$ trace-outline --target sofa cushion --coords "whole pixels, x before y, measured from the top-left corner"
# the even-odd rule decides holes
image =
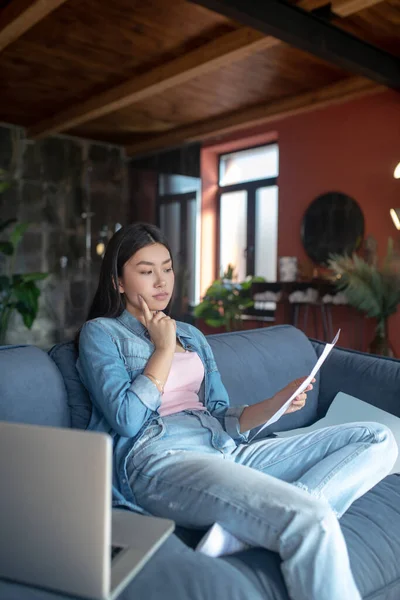
[[[400,475],[390,475],[353,504],[340,520],[341,527],[346,541],[352,570],[363,600],[397,600],[400,596],[400,508]],[[270,599],[289,600],[279,569],[280,561],[278,554],[260,549],[252,549],[223,558],[224,561],[230,563],[243,573],[250,581],[255,577],[263,586],[264,591],[263,598]]]
[[[49,352],[49,356],[54,360],[63,377],[68,396],[68,405],[70,410],[71,420],[71,427],[79,429],[86,429],[90,421],[92,410],[92,404],[88,393],[80,380],[76,367],[77,355],[73,341],[56,344]]]
[[[34,346],[0,346],[0,420],[31,424],[66,427],[70,427],[70,417],[67,404],[67,394],[61,374],[45,352]]]
[[[370,600],[397,600],[400,596],[400,475],[390,475],[361,498],[355,502],[343,516],[340,522],[347,543],[351,564],[355,579],[363,598]]]
[[[253,404],[271,396],[294,379],[309,375],[317,359],[314,348],[306,336],[298,329],[286,325],[252,330],[211,335],[207,337],[213,351],[224,384],[230,396],[231,405]],[[302,410],[284,416],[261,432],[260,438],[267,436],[273,432],[301,427],[311,424],[317,417],[317,407],[319,387],[319,373],[317,375],[313,390],[308,393],[307,403]]]

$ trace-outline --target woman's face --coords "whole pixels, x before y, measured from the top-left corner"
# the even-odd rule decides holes
[[[126,309],[130,312],[137,318],[142,318],[142,312],[139,302],[138,295],[141,295],[148,305],[150,310],[155,311],[163,311],[170,301],[174,286],[174,276],[170,254],[166,247],[159,243],[154,243],[143,248],[137,252],[124,264],[122,275],[119,279],[119,291],[125,294],[126,305]]]

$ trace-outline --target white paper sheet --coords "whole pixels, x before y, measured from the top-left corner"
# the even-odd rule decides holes
[[[255,437],[266,427],[277,421],[286,411],[295,398],[303,392],[311,382],[319,370],[334,346],[337,342],[339,338],[341,329],[339,329],[336,335],[331,343],[326,344],[324,349],[321,355],[312,370],[310,374],[304,381],[295,391],[280,409],[267,421],[249,441],[249,442]]]

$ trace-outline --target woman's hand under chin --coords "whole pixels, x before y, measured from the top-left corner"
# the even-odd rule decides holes
[[[146,324],[146,319],[143,310],[143,306],[142,302],[144,302],[148,308],[153,318],[157,313],[162,312],[163,309],[157,308],[151,306],[150,301],[146,301],[143,297],[138,294],[134,304],[134,315],[143,325],[147,327]]]
[[[142,321],[149,332],[151,338],[157,350],[172,350],[174,353],[176,346],[176,322],[164,313],[161,311],[151,311],[151,310],[145,300],[139,295],[138,296],[142,313],[143,321]]]

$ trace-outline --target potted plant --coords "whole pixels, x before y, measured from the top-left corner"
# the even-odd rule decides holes
[[[388,317],[395,313],[400,302],[400,266],[399,257],[394,251],[393,239],[389,238],[386,256],[379,267],[377,259],[366,260],[354,253],[351,257],[347,256],[331,255],[328,264],[334,275],[333,281],[338,288],[344,292],[350,305],[363,312],[369,317],[375,318],[377,322],[374,338],[369,347],[370,352],[387,356],[393,356],[388,337]]]
[[[9,233],[6,240],[0,240],[0,263],[1,267],[0,278],[0,344],[4,344],[11,315],[16,311],[20,314],[26,327],[30,329],[37,315],[40,292],[36,282],[47,277],[47,273],[30,273],[22,274],[14,272],[17,248],[29,224],[16,222],[15,218],[0,222],[0,234],[4,234],[14,224],[13,228]],[[10,184],[6,179],[3,170],[0,174],[0,192],[6,191]]]
[[[234,276],[234,267],[229,264],[227,270],[220,279],[215,280],[207,290],[201,303],[194,308],[194,316],[203,320],[207,325],[217,328],[222,326],[228,331],[241,328],[242,324],[241,316],[245,310],[254,304],[250,291],[253,282],[266,281],[263,277],[250,276],[243,282],[236,282],[233,280]]]

